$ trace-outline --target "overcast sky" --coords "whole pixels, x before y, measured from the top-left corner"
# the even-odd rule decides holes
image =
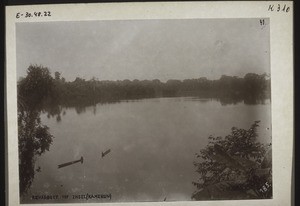
[[[163,81],[170,79],[181,79],[205,77],[212,79],[218,79],[222,75],[243,76],[247,73],[252,72],[261,74],[265,72],[270,74],[269,21],[265,20],[266,26],[261,26],[258,19],[195,19],[191,20],[138,20],[104,21],[63,22],[35,23],[16,23],[17,52],[17,77],[24,76],[29,65],[33,64],[42,65],[49,68],[52,74],[57,70],[69,81],[73,81],[77,76],[88,80],[94,76],[100,80],[147,79],[159,79]]]

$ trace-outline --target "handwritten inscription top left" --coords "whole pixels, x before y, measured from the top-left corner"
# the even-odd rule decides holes
[[[29,18],[44,17],[51,17],[51,11],[40,11],[36,12],[20,12],[16,13],[16,17],[17,19],[22,18]]]

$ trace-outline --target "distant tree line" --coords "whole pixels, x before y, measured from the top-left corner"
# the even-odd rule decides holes
[[[54,72],[54,78],[49,75],[46,77],[35,77],[38,78],[43,78],[53,83],[51,88],[47,88],[37,90],[37,92],[51,92],[51,101],[57,102],[61,105],[68,106],[75,106],[79,104],[92,105],[101,102],[113,102],[126,99],[136,99],[162,97],[195,96],[206,98],[227,98],[239,100],[248,100],[270,98],[270,78],[265,74],[248,73],[244,77],[230,76],[223,75],[217,80],[210,80],[205,77],[201,77],[196,79],[191,79],[179,80],[171,79],[164,83],[157,79],[151,80],[119,80],[115,81],[105,80],[99,80],[94,77],[88,80],[78,77],[73,81],[66,81],[59,72]],[[50,74],[49,69],[42,67],[31,65],[28,70],[28,76],[18,81],[19,90],[22,91],[30,89],[26,84],[26,81],[33,71],[37,71],[42,69]],[[33,101],[37,98],[33,97],[30,101]],[[41,76],[46,74],[40,73]]]

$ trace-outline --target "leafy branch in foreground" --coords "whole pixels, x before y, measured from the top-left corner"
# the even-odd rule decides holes
[[[272,198],[272,188],[271,149],[267,150],[267,146],[257,142],[256,141],[258,135],[256,130],[258,126],[259,121],[255,121],[248,130],[233,127],[230,134],[224,137],[217,136],[219,137],[210,136],[208,145],[198,153],[196,154],[197,158],[201,158],[200,162],[193,162],[200,176],[197,182],[193,182],[193,185],[197,187],[197,189],[192,196],[192,199],[198,200],[221,199],[251,199]]]

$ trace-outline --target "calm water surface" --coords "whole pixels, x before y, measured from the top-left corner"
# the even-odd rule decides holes
[[[231,126],[248,129],[255,120],[260,120],[259,137],[261,143],[271,143],[271,127],[270,102],[256,105],[247,105],[243,103],[232,105],[223,105],[217,100],[186,97],[165,98],[147,99],[132,101],[124,101],[112,104],[99,104],[80,111],[73,108],[64,109],[65,111],[61,121],[57,122],[55,118],[47,118],[46,113],[41,116],[42,122],[50,128],[50,132],[55,137],[49,151],[37,158],[36,167],[41,167],[41,172],[36,173],[32,186],[28,193],[24,198],[23,202],[30,202],[31,195],[57,194],[61,195],[68,194],[104,194],[111,193],[113,202],[130,201],[163,201],[165,197],[167,201],[178,200],[191,200],[191,195],[196,189],[191,182],[197,180],[197,174],[193,165],[195,159],[195,153],[207,145],[209,135],[225,135],[230,133]],[[78,160],[82,155],[84,160],[83,164],[78,163],[64,168],[58,169],[59,164],[74,160]],[[101,152],[111,149],[110,153],[101,159]],[[67,202],[78,201],[69,198]],[[96,200],[82,200],[86,202],[92,202]],[[64,202],[61,198],[58,202]]]

